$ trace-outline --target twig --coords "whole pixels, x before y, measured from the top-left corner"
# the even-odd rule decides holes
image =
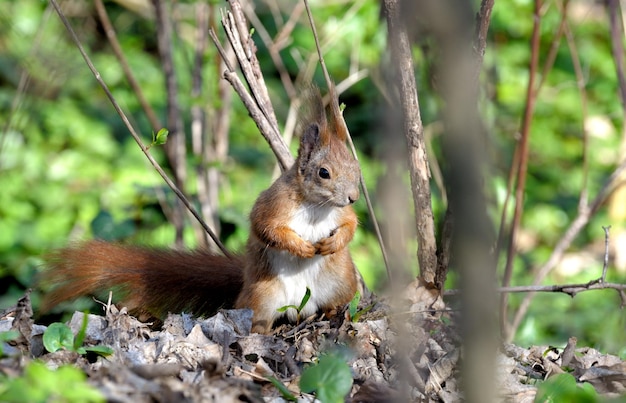
[[[568,228],[553,250],[549,258],[537,271],[533,284],[538,286],[547,275],[560,260],[565,251],[574,239],[591,218],[604,203],[616,187],[621,176],[626,170],[626,160],[617,167],[605,182],[595,198],[587,209],[580,211]],[[529,293],[525,298],[520,305],[517,311],[511,326],[512,329],[517,329],[519,326],[528,309],[533,296]]]
[[[552,68],[556,59],[561,41],[567,25],[567,9],[569,4],[569,0],[565,0],[561,9],[561,19],[556,34],[552,38],[552,44],[545,61],[538,84],[535,90],[536,94],[540,91],[547,78],[548,74]]]
[[[164,0],[151,0],[154,8],[157,30],[157,42],[161,64],[164,73],[167,98],[167,125],[170,133],[167,142],[164,146],[174,177],[174,182],[182,191],[187,180],[186,159],[186,146],[185,135],[178,97],[178,87],[172,52],[172,25],[167,15]],[[184,217],[179,204],[175,201],[172,211],[171,220],[176,232],[175,241],[178,246],[182,248],[183,242]]]
[[[88,67],[103,90],[105,94],[118,114],[143,153],[154,168],[162,178],[192,214],[200,223],[223,253],[227,256],[232,257],[231,253],[227,250],[214,233],[205,223],[182,192],[178,188],[167,175],[149,152],[148,148],[144,145],[140,137],[119,105],[113,96],[107,85],[85,51],[78,37],[60,8],[56,0],[50,0],[51,3],[86,63]]]
[[[606,0],[606,5],[609,17],[611,41],[611,49],[614,61],[616,65],[616,70],[619,86],[620,95],[622,102],[622,107],[624,111],[624,115],[626,115],[626,75],[624,71],[624,67],[623,46],[622,42],[623,34],[618,20],[621,15],[619,8],[619,0]]]
[[[256,47],[250,36],[241,4],[238,0],[229,0],[231,12],[227,14],[226,18],[222,20],[225,31],[235,51],[241,69],[252,94],[259,108],[263,113],[276,132],[280,132],[278,126],[277,120],[273,110],[267,87],[264,81],[263,75],[256,57]]]
[[[218,198],[210,198],[215,189],[209,189],[209,171],[215,168],[208,167],[209,163],[204,149],[210,145],[205,143],[206,121],[203,105],[197,101],[191,105],[191,123],[190,128],[192,152],[199,162],[195,166],[197,189],[197,196],[203,216],[218,235],[220,230],[216,212],[218,208]],[[195,100],[200,100],[203,92],[203,63],[208,41],[209,13],[209,4],[199,3],[194,6],[196,10],[196,37],[192,66],[192,80],[191,97]],[[207,234],[198,230],[197,240],[205,246],[209,245]]]
[[[474,49],[476,54],[475,69],[475,81],[478,87],[480,72],[482,68],[484,56],[486,49],[487,34],[491,19],[491,15],[494,4],[494,0],[482,0],[480,8],[477,17],[475,34]]]
[[[497,287],[496,290],[499,293],[524,293],[547,292],[559,292],[567,294],[573,297],[578,293],[583,291],[607,289],[613,289],[618,291],[622,291],[626,290],[626,284],[602,282],[598,281],[601,279],[597,279],[587,283],[554,285],[535,285],[519,286]],[[451,289],[444,292],[444,296],[455,296],[461,294],[461,290],[455,289]]]
[[[110,20],[107,12],[102,0],[95,0],[95,7],[103,27],[108,40],[114,53],[120,64],[128,82],[137,98],[149,121],[154,132],[156,132],[162,128],[161,124],[153,109],[145,97],[143,92],[134,75],[127,61],[123,51],[120,45],[114,28]]]
[[[123,51],[120,45],[115,31],[102,0],[95,0],[95,7],[110,45],[121,67],[128,82],[139,102],[150,123],[152,129],[155,133],[161,129],[162,125],[153,109],[145,97],[144,93],[136,79],[127,61]],[[177,217],[176,208],[170,206],[162,191],[157,190],[157,196],[163,212],[169,222],[176,223],[182,221]]]
[[[578,214],[557,244],[549,258],[537,271],[533,284],[536,285],[540,284],[561,258],[563,254],[580,231],[584,228],[591,218],[599,208],[607,199],[619,184],[623,174],[626,169],[626,160],[619,165],[607,179],[591,204],[585,203],[587,196],[586,191],[581,192],[578,209]],[[513,321],[510,328],[514,330],[518,328],[528,309],[533,298],[532,293],[525,297],[517,310]],[[624,75],[621,49],[613,46],[612,49],[616,65],[618,77]],[[612,26],[611,30],[612,40],[621,43],[621,35],[619,35],[619,26],[616,28]],[[626,79],[624,80],[619,80],[621,94],[626,95]],[[606,3],[610,13],[618,5],[610,0]],[[623,106],[623,110],[626,111],[626,100],[622,98]],[[573,61],[576,72],[577,57],[573,57]],[[611,24],[618,24],[610,17]],[[565,33],[567,34],[569,28],[566,24]],[[579,74],[577,71],[577,80],[580,80]],[[583,141],[586,141],[585,131]],[[583,150],[585,156],[587,151]],[[623,300],[626,302],[626,295]],[[514,332],[511,332],[509,339]]]
[[[252,23],[269,52],[271,58],[279,74],[282,83],[289,98],[292,102],[297,96],[296,88],[292,80],[280,54],[280,52],[287,42],[283,40],[280,42],[272,38],[250,4],[243,10],[244,11],[248,20]],[[292,12],[292,16],[297,15],[299,16],[302,11],[302,3],[297,3]]]
[[[529,80],[527,86],[526,104],[522,123],[520,148],[519,153],[519,164],[515,197],[515,206],[513,219],[510,231],[506,263],[502,283],[505,287],[509,285],[512,276],[513,262],[516,253],[515,249],[516,235],[520,225],[523,211],[525,187],[528,163],[530,128],[534,111],[534,107],[536,98],[535,87],[540,48],[541,0],[535,0],[533,19],[533,28],[531,42],[531,57],[529,69]],[[508,338],[509,329],[506,322],[506,313],[508,302],[508,298],[506,294],[501,297],[500,316],[502,333]]]
[[[552,285],[543,286],[541,285],[513,286],[505,286],[497,288],[497,292],[502,294],[515,293],[555,292],[565,293],[573,297],[578,293],[583,291],[605,289],[615,289],[619,293],[622,300],[622,307],[626,302],[623,291],[626,290],[626,284],[612,283],[606,283],[606,277],[609,261],[609,234],[610,226],[603,226],[605,237],[605,247],[603,259],[603,266],[601,276],[598,278],[585,283],[572,284]],[[452,296],[459,295],[462,291],[454,289],[455,290],[448,290],[443,294],[446,296]]]
[[[387,254],[382,237],[379,224],[374,211],[362,171],[359,178],[364,197],[375,231],[380,247],[387,274],[388,280],[392,279],[391,271]],[[314,20],[307,0],[303,0],[307,13],[315,43],[318,56],[328,89],[333,93],[334,87],[330,75],[326,67],[317,32]],[[354,158],[358,161],[358,156],[350,134],[342,114],[339,108],[338,100],[337,96],[333,96],[329,103],[334,110],[334,115],[339,117],[345,133]]]
[[[612,226],[604,226],[602,227],[605,233],[605,249],[603,265],[602,275],[600,279],[600,282],[604,283],[606,280],[606,276],[608,268],[609,260],[609,231],[611,227]]]
[[[281,136],[278,128],[262,77],[256,58],[254,51],[254,46],[245,27],[245,21],[238,0],[229,0],[232,10],[239,10],[238,19],[233,18],[233,12],[227,12],[222,18],[222,24],[239,63],[242,68],[249,72],[244,74],[251,92],[256,95],[251,96],[236,73],[234,67],[228,60],[225,51],[213,29],[208,32],[211,38],[227,66],[227,70],[223,73],[225,78],[233,87],[248,110],[255,123],[275,154],[281,169],[285,170],[293,164],[294,160],[285,141]],[[246,43],[245,47],[242,41],[245,37]]]

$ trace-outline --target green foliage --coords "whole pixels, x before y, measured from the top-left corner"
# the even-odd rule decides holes
[[[45,349],[52,353],[62,349],[75,352],[82,355],[86,354],[90,352],[98,355],[105,356],[113,354],[113,350],[109,347],[100,345],[83,347],[82,345],[85,337],[88,320],[88,314],[83,315],[83,323],[75,338],[70,327],[62,323],[53,323],[45,330],[43,337],[43,342]]]
[[[323,403],[337,403],[344,402],[346,395],[350,392],[353,381],[350,367],[346,364],[345,360],[337,355],[322,355],[317,363],[306,368],[303,372],[300,381],[300,387],[303,392],[308,393],[315,392],[316,397]]]
[[[349,304],[349,310],[350,320],[353,322],[358,322],[358,321],[362,315],[370,311],[374,307],[374,302],[361,310],[358,310],[358,305],[361,299],[361,295],[359,291],[357,291],[352,299]]]
[[[167,137],[168,139],[169,132],[167,129],[163,128],[156,133],[152,132],[152,141],[150,145],[150,147],[157,145],[164,145],[167,141]]]
[[[68,365],[64,365],[55,370],[49,369],[43,362],[33,361],[26,366],[22,376],[15,378],[9,378],[0,374],[0,401],[20,403],[69,402],[104,402],[105,398],[99,391],[88,384],[84,373],[78,368]]]
[[[297,320],[299,323],[300,319],[300,314],[302,310],[305,306],[309,300],[311,295],[311,291],[309,287],[306,287],[306,290],[304,295],[299,305],[298,306],[294,305],[288,305],[281,307],[276,310],[281,313],[285,312],[289,309],[295,309],[297,313]]]
[[[535,402],[540,403],[574,402],[581,403],[595,403],[601,401],[597,393],[591,384],[585,383],[578,385],[575,379],[572,375],[564,373],[552,376],[547,380],[541,383],[538,387]]]

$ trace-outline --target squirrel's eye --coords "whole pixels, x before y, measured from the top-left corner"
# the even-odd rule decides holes
[[[329,171],[325,168],[324,169],[323,167],[319,169],[319,173],[320,178],[325,179],[330,179],[330,175]]]

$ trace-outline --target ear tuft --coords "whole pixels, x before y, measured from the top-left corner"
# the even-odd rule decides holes
[[[299,148],[297,161],[300,172],[302,172],[308,163],[313,152],[322,145],[321,139],[322,133],[320,126],[316,123],[310,123],[305,129],[302,134]]]
[[[334,84],[333,83],[329,89],[330,103],[329,107],[330,111],[330,125],[338,140],[343,141],[347,141],[347,133],[343,118],[343,116],[339,106],[338,96],[337,96]]]

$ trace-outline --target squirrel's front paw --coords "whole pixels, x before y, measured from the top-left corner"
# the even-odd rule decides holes
[[[335,236],[331,234],[331,236],[322,239],[315,244],[316,253],[323,256],[329,255],[335,253],[339,249],[337,244],[337,240]]]
[[[317,253],[317,249],[315,245],[314,245],[310,242],[302,242],[299,246],[298,250],[295,254],[303,258],[310,258],[314,257]]]

